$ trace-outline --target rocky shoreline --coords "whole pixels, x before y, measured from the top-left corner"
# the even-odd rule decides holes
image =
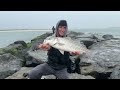
[[[75,39],[82,44],[91,51],[86,54],[82,56],[71,56],[71,59],[76,59],[72,61],[74,61],[81,60],[76,63],[80,65],[79,66],[80,71],[81,72],[77,73],[76,72],[70,73],[70,79],[120,79],[119,72],[120,74],[120,69],[119,71],[120,65],[120,38],[115,38],[111,35],[104,35],[102,36],[98,34],[94,34],[78,32],[74,32],[70,31],[69,33],[68,31],[68,36],[74,39]],[[36,45],[43,42],[44,39],[53,34],[51,33],[44,33],[44,34],[33,39],[32,39],[30,43],[27,43],[23,41],[17,41],[13,43],[4,48],[0,48],[0,79],[24,79],[23,74],[24,73],[28,72],[33,68],[38,65],[46,62],[47,60],[47,58],[46,51],[40,50],[41,59],[37,60],[33,57],[29,55],[28,51],[33,51],[37,50]],[[49,76],[43,76],[42,79],[56,79],[56,77],[52,75],[47,75]]]

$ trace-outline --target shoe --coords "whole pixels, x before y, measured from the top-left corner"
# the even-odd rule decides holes
[[[27,77],[28,75],[28,73],[23,73],[23,77]]]

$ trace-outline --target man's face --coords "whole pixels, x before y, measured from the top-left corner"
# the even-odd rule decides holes
[[[64,34],[67,28],[66,26],[59,26],[58,28],[58,32],[60,36],[64,36]]]

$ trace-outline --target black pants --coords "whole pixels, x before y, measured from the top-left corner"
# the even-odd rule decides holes
[[[67,68],[60,70],[55,70],[48,65],[47,63],[43,63],[45,64],[41,64],[39,65],[34,68],[32,69],[34,70],[30,70],[32,71],[28,74],[28,78],[33,79],[41,79],[42,75],[54,75],[59,79],[69,79],[69,73],[67,72]]]

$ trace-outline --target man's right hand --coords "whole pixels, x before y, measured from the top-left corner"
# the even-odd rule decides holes
[[[78,51],[74,52],[70,52],[71,55],[80,55],[80,52]]]
[[[48,44],[40,44],[36,47],[43,49],[44,50],[48,50],[52,47]]]

